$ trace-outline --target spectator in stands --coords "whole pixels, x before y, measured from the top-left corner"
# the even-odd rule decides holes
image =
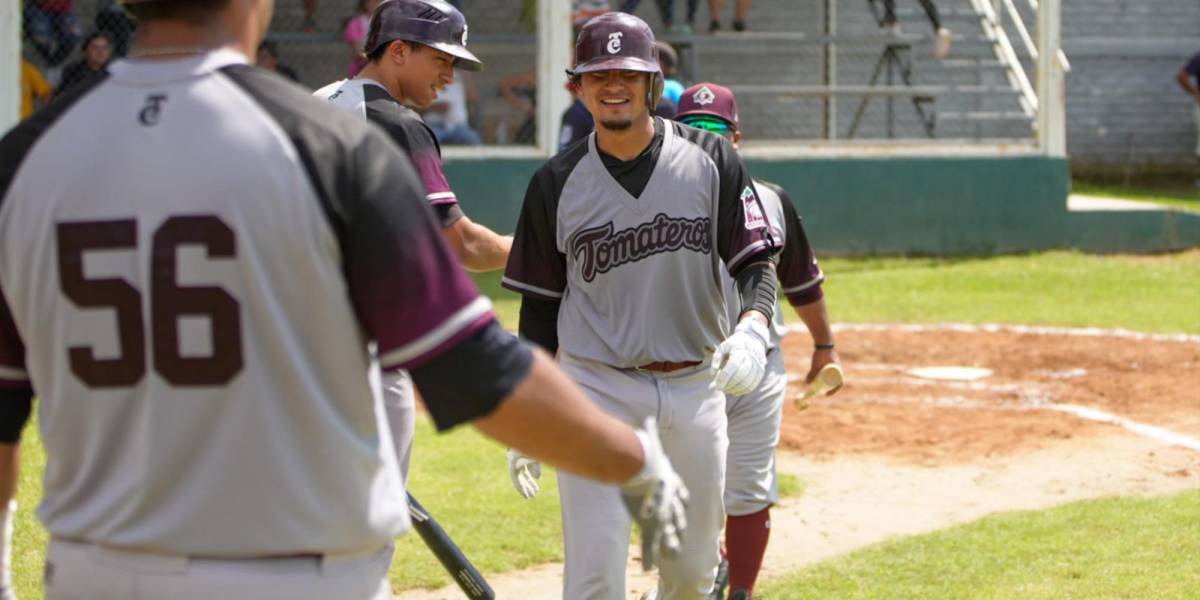
[[[313,33],[317,31],[317,25],[315,16],[318,6],[318,0],[303,0],[303,7],[304,15],[302,23],[302,31],[309,33]]]
[[[136,23],[120,5],[114,0],[106,0],[102,9],[98,11],[93,22],[94,30],[105,34],[112,43],[114,57],[119,58],[124,57],[127,53],[136,29]]]
[[[60,95],[97,74],[105,71],[107,66],[112,58],[112,45],[109,39],[104,33],[94,32],[84,38],[81,48],[84,57],[64,68],[61,81],[55,92],[55,96]]]
[[[919,0],[934,30],[935,36],[935,43],[934,56],[939,59],[944,59],[949,55],[952,39],[952,33],[942,25],[938,10],[933,0]],[[900,33],[895,13],[895,0],[882,0],[884,10],[881,25],[892,30],[893,33]]]
[[[655,0],[664,26],[672,34],[689,35],[693,33],[696,14],[699,0],[687,0],[687,18],[685,23],[675,23],[673,18],[674,8],[674,0]],[[624,0],[619,10],[626,13],[633,14],[641,0]]]
[[[1197,145],[1195,151],[1196,156],[1200,158],[1200,51],[1190,58],[1177,75],[1177,81],[1193,99],[1195,103],[1193,107],[1195,124],[1197,132]],[[1196,185],[1200,185],[1199,178]]]
[[[679,60],[678,55],[672,46],[666,42],[658,41],[656,43],[659,49],[659,63],[664,75],[664,86],[662,98],[669,100],[678,107],[680,97],[685,87],[677,78]]]
[[[275,41],[269,40],[263,40],[258,47],[256,57],[256,63],[258,66],[268,70],[272,70],[298,83],[300,82],[300,78],[294,69],[284,64],[279,62],[279,56],[278,47]]]
[[[741,32],[746,30],[745,20],[749,10],[750,0],[736,0],[732,27],[734,31]],[[709,0],[710,21],[709,28],[709,33],[714,33],[720,30],[720,17],[724,10],[725,0]]]
[[[536,135],[536,72],[532,69],[528,69],[513,74],[501,80],[499,87],[500,94],[508,104],[521,118],[521,123],[518,127],[516,133],[512,135],[510,140],[500,140],[501,143],[526,144],[534,143]]]
[[[41,57],[52,67],[58,66],[71,55],[79,38],[79,27],[72,8],[73,0],[26,0],[23,13],[26,38]]]
[[[469,73],[456,69],[453,83],[444,87],[438,96],[437,100],[422,113],[423,119],[433,132],[439,143],[443,145],[481,145],[480,135],[471,126],[469,121],[470,107],[478,102],[478,90]]]
[[[20,111],[20,119],[23,120],[27,118],[37,109],[44,105],[50,98],[52,89],[39,69],[22,57],[21,62],[19,81],[21,98]]]
[[[371,16],[380,0],[358,0],[357,7],[358,12],[347,20],[343,30],[343,39],[350,48],[351,60],[348,66],[348,77],[354,77],[366,65],[367,60],[363,53],[363,43],[367,35]]]

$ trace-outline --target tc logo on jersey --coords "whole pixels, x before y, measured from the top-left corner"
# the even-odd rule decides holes
[[[571,244],[572,254],[578,262],[585,281],[591,282],[598,273],[604,273],[621,265],[638,261],[660,253],[673,252],[683,248],[706,254],[710,251],[710,219],[702,217],[697,219],[673,218],[659,212],[652,221],[614,233],[614,224],[610,222],[598,227],[583,230],[574,235]]]
[[[711,104],[715,101],[716,97],[709,87],[703,86],[693,94],[693,101],[700,106]]]
[[[746,186],[740,196],[744,213],[744,225],[747,230],[753,230],[766,227],[766,221],[761,207],[751,186]]]
[[[611,54],[617,54],[621,49],[621,37],[623,36],[623,32],[614,32],[610,34],[606,49]]]
[[[138,114],[138,119],[141,124],[145,126],[153,126],[157,124],[159,120],[162,108],[162,104],[167,100],[166,94],[153,94],[146,97],[146,104]]]

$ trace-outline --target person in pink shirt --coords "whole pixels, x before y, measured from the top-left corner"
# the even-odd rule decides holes
[[[370,17],[380,0],[359,0],[357,6],[358,12],[347,21],[343,31],[343,39],[350,48],[351,60],[347,70],[348,76],[353,78],[366,65],[367,60],[363,53],[363,43],[368,33]]]

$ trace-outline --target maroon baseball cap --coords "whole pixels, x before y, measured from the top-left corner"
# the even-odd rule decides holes
[[[730,124],[735,130],[739,128],[738,114],[735,97],[732,91],[728,88],[714,83],[706,82],[693,85],[684,90],[679,98],[678,109],[675,120],[682,121],[689,117],[696,116],[708,116],[720,118]]]

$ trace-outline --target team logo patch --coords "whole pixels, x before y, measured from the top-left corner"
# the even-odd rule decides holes
[[[715,101],[716,97],[714,93],[708,86],[703,86],[693,94],[693,101],[700,106],[711,104]]]
[[[609,34],[606,49],[611,54],[616,54],[620,52],[621,48],[621,37],[623,36],[623,32],[614,32]]]
[[[751,186],[746,186],[740,196],[741,201],[744,213],[744,225],[747,230],[764,229],[767,225],[761,206],[757,199]]]
[[[159,121],[163,103],[167,100],[166,94],[151,94],[146,97],[146,103],[138,115],[138,119],[141,124],[148,127],[156,125]]]
[[[584,280],[590,282],[599,273],[604,273],[621,265],[638,261],[660,253],[673,252],[683,248],[706,254],[710,252],[710,219],[702,217],[696,219],[672,218],[660,212],[652,221],[615,232],[611,221],[601,226],[582,230],[573,236],[571,246],[572,254],[577,262]]]

